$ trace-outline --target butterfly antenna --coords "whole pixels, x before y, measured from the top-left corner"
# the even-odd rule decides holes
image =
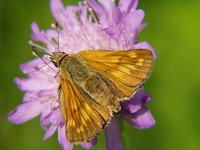
[[[47,63],[37,69],[34,70],[30,72],[26,73],[19,78],[23,79],[29,77],[27,76],[43,68],[48,65],[48,67],[50,62]],[[54,69],[54,71],[55,71],[55,70]]]
[[[50,66],[48,65],[52,62],[50,61],[51,62],[46,62],[36,51],[35,49],[41,50],[37,48],[39,47],[32,46],[32,50],[37,56],[38,57],[44,62],[44,65],[35,70],[32,71],[23,75],[22,76],[21,78],[23,79],[27,77],[29,75],[41,69],[46,66],[49,66],[55,73],[56,71]],[[52,56],[50,54],[46,53],[46,54]]]
[[[45,67],[46,65],[49,66],[55,73],[56,71],[50,66],[48,65],[52,62],[51,61],[47,63],[35,50],[36,47],[33,46],[32,49],[35,54],[45,63]],[[51,56],[51,55],[47,53],[47,54]],[[40,69],[41,69],[41,68],[40,67]]]
[[[35,49],[37,48],[34,46],[32,46],[32,50],[42,61],[46,64],[48,64],[36,51]],[[47,52],[47,54],[48,54],[48,53]]]
[[[42,52],[43,53],[48,55],[51,56],[51,53],[50,55],[49,50],[31,41],[29,41],[29,43],[32,47],[32,51],[34,49],[36,49]],[[35,51],[34,52],[37,54]]]
[[[59,27],[58,20],[55,25],[56,25],[57,37],[58,35],[57,39],[58,37],[58,43],[57,41],[58,45],[58,53],[60,50],[59,49],[60,45],[59,38]]]
[[[25,78],[32,73],[33,73],[41,69],[46,66],[49,66],[54,72],[58,72],[56,71],[50,66],[48,65],[52,62],[51,61],[47,63],[36,51],[35,49],[36,49],[50,56],[52,56],[52,54],[48,53],[49,50],[39,45],[34,43],[31,41],[29,41],[29,44],[32,45],[32,50],[37,56],[38,57],[44,62],[44,65],[35,70],[32,71],[21,76],[23,77],[21,77],[22,79]],[[57,41],[58,47],[58,52],[60,51],[59,49],[60,45],[59,42],[60,44],[59,39],[59,27],[58,20],[55,24],[55,26],[54,26],[56,29],[58,37],[58,43]]]

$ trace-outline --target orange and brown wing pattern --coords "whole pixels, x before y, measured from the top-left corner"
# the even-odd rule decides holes
[[[61,75],[60,77],[60,81],[61,85],[59,88],[59,100],[61,112],[63,116],[65,122],[66,128],[66,136],[70,143],[75,143],[77,144],[86,142],[90,141],[95,138],[97,134],[101,132],[102,128],[110,122],[111,117],[112,113],[106,108],[100,105],[94,100],[85,92],[83,90],[73,83],[73,81],[65,78]]]
[[[152,51],[144,49],[138,49],[136,50],[117,51],[95,50],[82,51],[78,54],[83,57],[86,62],[88,66],[96,72],[106,80],[107,80],[114,89],[117,88],[118,94],[119,99],[123,100],[125,99],[129,99],[143,84],[147,79],[152,69],[154,59],[154,55]]]

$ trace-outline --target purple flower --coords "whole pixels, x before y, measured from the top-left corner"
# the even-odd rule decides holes
[[[156,53],[150,45],[146,42],[137,43],[137,36],[140,30],[144,28],[147,24],[142,22],[144,15],[144,10],[136,9],[138,2],[137,0],[120,0],[118,7],[113,0],[102,0],[97,3],[95,0],[87,0],[84,2],[79,2],[78,6],[70,6],[64,7],[60,0],[51,0],[50,3],[52,13],[55,19],[62,28],[59,32],[59,50],[70,54],[85,50],[94,49],[121,50],[143,48],[151,50]],[[15,82],[21,90],[25,92],[23,103],[16,107],[13,111],[9,113],[8,118],[12,123],[19,124],[23,123],[41,114],[41,126],[46,132],[44,139],[48,138],[54,134],[57,129],[58,133],[58,140],[64,150],[69,150],[73,149],[73,145],[68,142],[65,135],[65,127],[59,107],[57,90],[59,85],[59,80],[57,75],[56,77],[57,68],[55,68],[53,64],[40,68],[45,64],[39,57],[29,62],[23,64],[19,67],[23,73],[27,73],[37,69],[39,69],[32,73],[25,79],[15,78]],[[131,125],[136,128],[141,129],[149,128],[155,124],[155,120],[145,105],[146,103],[151,101],[151,96],[140,89],[130,101],[121,102],[121,107],[120,116]],[[58,35],[53,24],[53,29],[49,29],[41,32],[36,23],[32,23],[31,27],[33,32],[32,37],[33,40],[41,42],[45,44],[46,48],[40,46],[32,42],[30,44],[39,48],[50,54],[58,49]],[[110,125],[105,128],[106,145],[108,150],[122,150],[123,148],[120,137],[120,127],[116,116],[111,121]],[[81,145],[83,148],[88,149],[98,143],[96,138],[89,142]],[[50,62],[48,55],[44,55],[43,59],[47,62]]]

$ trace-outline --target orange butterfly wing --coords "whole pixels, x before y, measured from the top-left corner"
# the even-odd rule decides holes
[[[118,96],[120,100],[129,99],[144,83],[147,79],[152,69],[154,59],[154,55],[152,51],[144,49],[138,49],[136,50],[112,51],[102,50],[92,50],[82,51],[78,54],[83,57],[87,64],[93,70],[99,74],[103,78],[115,89],[116,89]]]
[[[109,123],[112,115],[111,111],[104,107],[100,105],[94,100],[85,92],[79,87],[74,84],[73,81],[67,78],[67,79],[61,75],[60,77],[60,81],[61,85],[59,88],[59,97],[60,109],[64,119],[66,127],[66,136],[70,143],[74,143],[78,144],[80,143],[87,142],[95,138],[97,134],[101,132],[102,128]]]

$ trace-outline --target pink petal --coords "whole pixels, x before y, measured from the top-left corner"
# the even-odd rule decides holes
[[[138,29],[139,31],[139,32],[143,29],[149,24],[147,23],[141,23]]]
[[[59,11],[64,11],[65,9],[61,1],[62,0],[51,0],[50,2],[50,6],[52,14],[56,20],[56,21],[60,21],[60,18],[59,13],[60,15]]]
[[[103,23],[100,25],[104,26],[104,24],[108,24],[109,21],[106,9],[102,7],[94,0],[86,0],[89,5],[93,8],[93,11],[94,9],[97,14],[100,22],[101,23]]]
[[[145,92],[143,96],[142,101],[145,103],[150,103],[148,102],[152,101],[152,96],[149,94]]]
[[[51,124],[55,126],[59,126],[62,122],[63,124],[63,119],[61,115],[60,109],[58,108],[57,108],[54,110],[53,111],[51,107],[49,107],[42,113],[41,120],[41,125],[43,129],[47,131],[49,129],[47,128],[49,124]]]
[[[88,142],[80,145],[82,146],[82,147],[86,149],[90,149],[91,147],[96,145],[97,143],[97,138],[94,139],[90,142]]]
[[[44,63],[40,58],[39,58],[37,58],[35,59],[30,61],[22,64],[20,66],[20,70],[24,73],[28,73],[32,71],[33,71],[37,70],[35,69],[40,67],[45,64]]]
[[[107,150],[123,150],[123,147],[121,142],[120,131],[120,125],[116,116],[114,117],[113,117],[110,124],[105,128],[106,144]]]
[[[58,140],[60,144],[63,148],[65,150],[72,150],[73,149],[73,145],[69,143],[69,142],[66,138],[65,130],[65,126],[63,125],[59,128],[58,129]]]
[[[153,48],[148,42],[139,42],[141,43],[136,43],[138,44],[133,45],[132,49],[147,49],[153,51],[156,55],[157,53]]]
[[[57,128],[57,126],[51,125],[50,128],[49,127],[47,131],[46,129],[46,133],[43,138],[45,140],[50,137],[54,134]]]
[[[118,25],[120,22],[122,18],[122,14],[121,10],[117,7],[113,7],[112,10],[112,21],[116,24],[114,25]]]
[[[47,107],[48,103],[48,101],[46,101],[34,100],[36,101],[32,101],[26,102],[17,106],[13,111],[8,114],[8,118],[12,123],[19,124],[23,123],[37,116],[42,113],[43,110]]]
[[[43,35],[38,26],[34,21],[31,25],[31,28],[33,32],[31,36],[31,38],[37,41],[41,41],[45,43],[49,43],[48,39]]]
[[[111,7],[115,5],[114,2],[115,1],[109,0],[102,0],[97,2],[101,3],[99,4],[101,5],[108,11],[109,11]]]
[[[129,13],[125,18],[123,24],[124,22],[124,28],[126,33],[131,33],[136,29],[138,29],[144,17],[144,12],[141,10],[136,10],[134,11]]]
[[[134,113],[140,109],[143,103],[142,99],[144,94],[144,90],[142,89],[140,90],[138,90],[136,94],[133,96],[135,97],[133,97],[129,100],[122,103],[122,106],[126,108],[130,113]]]
[[[123,119],[128,122],[128,123],[136,128],[141,129],[145,129],[149,128],[154,125],[155,125],[156,122],[155,121],[153,117],[148,109],[145,105],[143,105],[140,110],[139,110],[135,113],[132,114],[124,113],[121,112],[120,114]]]
[[[31,25],[31,28],[33,32],[32,36],[31,34],[32,39],[39,41],[41,40],[41,32],[38,26],[34,21]]]
[[[41,121],[41,127],[46,131],[49,129],[47,128],[50,123],[51,123],[49,119],[49,117],[52,113],[52,109],[51,111],[50,107],[49,107],[45,109],[42,114],[40,119]]]
[[[53,77],[51,78],[47,78],[47,74],[41,74],[41,76],[34,76],[33,74],[31,75],[35,77],[33,77],[29,76],[28,78],[24,79],[19,78],[15,78],[14,81],[18,86],[20,90],[25,91],[36,91],[45,90],[43,89],[49,90],[54,89],[58,87],[58,84]],[[54,96],[56,95],[50,94],[53,96]],[[52,81],[52,82],[49,81],[53,80]]]
[[[46,82],[46,85],[45,82],[43,85],[42,83],[42,79],[41,81],[35,78],[29,78],[25,79],[15,78],[14,81],[18,86],[20,90],[25,91],[36,91],[36,90],[38,91],[43,89],[49,86],[46,86],[50,84]]]
[[[121,10],[121,11],[125,13],[129,13],[131,10],[135,10],[136,9],[138,4],[138,0],[120,0],[119,3],[119,7]]]

